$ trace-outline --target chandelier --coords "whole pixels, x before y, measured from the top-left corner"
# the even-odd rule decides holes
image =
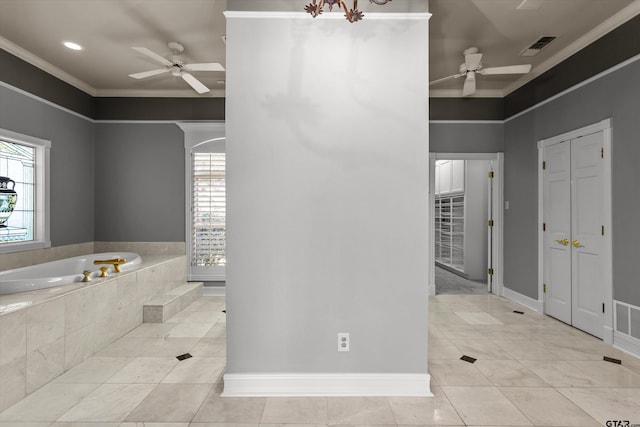
[[[305,11],[310,14],[314,18],[323,13],[325,5],[328,5],[329,11],[332,11],[333,7],[337,5],[337,6],[345,11],[345,18],[352,23],[362,20],[364,16],[363,12],[357,9],[357,0],[353,0],[352,4],[352,8],[348,8],[344,0],[314,0],[305,7]],[[372,4],[383,5],[393,0],[369,0]]]

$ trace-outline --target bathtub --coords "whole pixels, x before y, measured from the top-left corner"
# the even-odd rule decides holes
[[[93,260],[107,260],[115,258],[124,258],[127,262],[119,266],[121,271],[129,271],[137,269],[142,260],[139,254],[127,252],[108,252],[80,256],[0,272],[0,295],[31,291],[70,284],[76,282],[81,282],[83,277],[83,271],[92,271],[90,277],[94,278],[99,276],[102,265],[94,265]],[[113,274],[113,266],[109,266],[108,274]]]

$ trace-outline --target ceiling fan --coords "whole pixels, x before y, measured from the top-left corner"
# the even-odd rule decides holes
[[[187,71],[224,71],[224,67],[218,63],[199,63],[185,64],[180,55],[184,50],[183,45],[177,42],[169,42],[168,46],[171,51],[170,57],[166,58],[144,47],[131,47],[136,51],[145,55],[166,66],[162,68],[139,73],[129,74],[130,78],[141,79],[164,73],[170,72],[173,76],[180,77],[194,89],[197,93],[201,94],[211,91],[207,87]]]
[[[471,47],[463,51],[465,62],[459,66],[459,73],[429,82],[429,86],[436,84],[455,78],[466,77],[464,82],[462,96],[468,96],[474,94],[476,90],[476,74],[485,75],[512,74],[527,74],[531,69],[531,64],[483,68],[481,61],[483,54],[479,52],[477,47]]]

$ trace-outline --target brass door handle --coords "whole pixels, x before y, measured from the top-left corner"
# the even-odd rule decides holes
[[[558,240],[554,240],[557,242],[561,244],[562,245],[567,246],[569,244],[569,240],[565,238],[566,239]]]
[[[582,246],[578,240],[573,240],[572,243],[573,246],[577,248]]]

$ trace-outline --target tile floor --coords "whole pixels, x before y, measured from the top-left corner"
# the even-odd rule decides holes
[[[504,299],[486,295],[438,295],[430,300],[429,366],[435,398],[220,398],[225,360],[225,330],[224,299],[220,297],[203,297],[164,324],[144,324],[0,414],[0,426],[128,427],[303,426],[418,426],[604,426],[608,420],[625,420],[640,424],[640,360],[619,351],[590,336],[547,317],[538,315]],[[605,355],[623,360],[621,365],[603,361]],[[459,360],[463,354],[478,359],[474,364]],[[188,352],[194,357],[179,362],[175,356]]]

